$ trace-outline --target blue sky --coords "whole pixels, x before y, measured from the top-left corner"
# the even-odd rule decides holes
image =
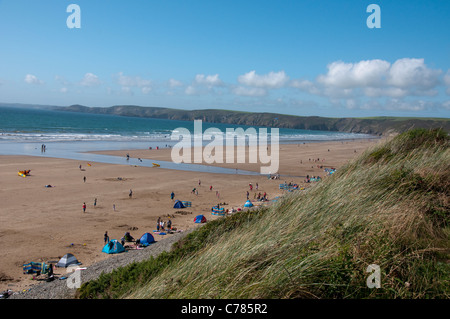
[[[251,0],[183,0],[136,0],[132,1],[70,0],[0,0],[0,102],[60,105],[82,104],[89,106],[106,106],[126,104],[192,109],[215,108],[277,113],[339,117],[346,116],[417,116],[450,117],[450,23],[448,17],[450,1],[367,1],[283,0],[279,1]],[[381,28],[371,30],[367,25],[367,5],[379,4],[381,11]],[[68,28],[66,21],[70,14],[66,10],[71,3],[79,5],[81,12],[81,28]]]

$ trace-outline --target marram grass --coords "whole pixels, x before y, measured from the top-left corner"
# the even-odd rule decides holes
[[[135,298],[236,298],[449,298],[450,258],[449,224],[450,156],[448,134],[439,130],[413,130],[400,135],[389,142],[376,146],[308,190],[287,195],[270,207],[254,212],[246,212],[214,222],[193,233],[160,263],[149,271],[132,285],[120,279],[119,273],[132,271],[126,268],[103,278],[103,287],[95,282],[84,285],[80,291],[80,297]],[[367,266],[377,264],[381,271],[381,288],[367,288]],[[202,239],[197,241],[197,247],[187,246],[190,240],[195,241],[196,236]],[[185,248],[187,253],[178,253]]]

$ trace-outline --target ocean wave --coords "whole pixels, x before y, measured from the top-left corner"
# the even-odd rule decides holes
[[[126,135],[120,134],[76,133],[6,133],[0,133],[0,141],[9,142],[58,142],[81,141],[157,141],[166,141],[170,140],[170,135],[166,133],[154,133],[144,132],[148,134],[142,134]]]

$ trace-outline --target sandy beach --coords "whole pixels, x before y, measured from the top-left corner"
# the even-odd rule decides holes
[[[128,230],[135,239],[147,232],[153,233],[159,216],[166,222],[170,217],[175,228],[185,231],[197,225],[193,222],[195,215],[204,214],[209,221],[219,217],[211,215],[211,207],[219,203],[227,209],[242,207],[245,202],[248,190],[250,199],[254,200],[255,194],[267,192],[269,200],[282,195],[279,184],[288,181],[310,187],[304,181],[306,175],[325,177],[324,167],[339,168],[352,158],[360,154],[368,147],[378,143],[379,139],[280,145],[280,180],[268,179],[266,175],[256,176],[192,172],[131,165],[125,160],[127,152],[132,159],[140,158],[144,161],[171,161],[171,149],[104,151],[95,153],[124,156],[124,165],[98,163],[64,159],[26,156],[0,156],[0,245],[1,249],[0,272],[0,292],[9,289],[20,292],[39,282],[22,272],[22,264],[30,262],[47,262],[58,261],[65,253],[72,253],[86,267],[111,256],[101,252],[104,245],[103,234],[107,231],[110,239],[120,239]],[[261,163],[226,164],[211,164],[259,172]],[[173,190],[176,199],[192,202],[192,207],[173,209],[174,201],[169,197]],[[32,173],[27,177],[19,177],[17,171],[30,169]],[[155,235],[158,242],[171,235]],[[65,275],[65,270],[56,268],[55,274]],[[249,183],[253,184],[253,190],[249,190]],[[86,212],[81,208],[86,202]],[[199,193],[192,192],[195,187]],[[132,189],[132,198],[128,196]]]

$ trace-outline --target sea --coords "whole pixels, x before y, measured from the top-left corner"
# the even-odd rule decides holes
[[[192,133],[192,139],[195,139],[194,122],[173,120],[71,112],[50,109],[14,107],[2,106],[0,110],[0,155],[17,155],[40,156],[71,159],[86,162],[96,162],[145,166],[153,166],[153,160],[126,159],[125,156],[114,156],[94,154],[89,152],[103,150],[123,150],[167,148],[172,147],[181,140],[171,138],[178,133],[188,130]],[[376,138],[372,135],[340,132],[292,129],[279,128],[279,143],[304,143]],[[243,174],[254,175],[258,173],[236,169],[222,168],[205,165],[157,161],[162,168],[230,174]],[[201,122],[204,146],[209,143],[207,132],[214,128],[216,133],[223,132],[223,139],[228,138],[227,129],[239,129],[248,130],[249,126]],[[265,131],[269,134],[267,140],[270,145],[272,128],[252,127],[258,132]]]

